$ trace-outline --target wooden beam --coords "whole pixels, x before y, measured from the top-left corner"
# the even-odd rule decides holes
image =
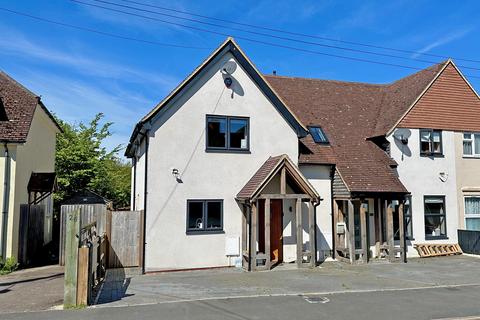
[[[352,202],[352,200],[348,200],[348,236],[349,244],[348,242],[350,259],[351,264],[355,264],[355,239],[354,218],[354,206]]]
[[[337,248],[339,248],[339,236],[337,233],[337,227],[339,211],[339,208],[337,200],[333,199],[332,198],[333,204],[333,228],[332,232],[333,236],[332,235],[333,245],[333,258],[335,259],[337,255]]]
[[[264,230],[265,230],[264,234],[265,240],[264,239],[265,247],[265,253],[266,257],[265,266],[267,270],[270,270],[271,266],[271,254],[270,233],[271,232],[270,225],[270,204],[271,200],[268,198],[266,199],[265,200],[265,208],[264,213],[265,217],[264,220],[265,226]]]
[[[369,250],[367,240],[367,222],[368,224],[367,216],[368,214],[364,205],[359,201],[356,201],[358,207],[359,205],[360,215],[360,224],[361,232],[362,254],[362,262],[367,264],[368,260],[368,252]]]
[[[377,198],[375,200],[374,198],[375,210],[374,218],[375,232],[375,256],[376,258],[380,258],[380,254],[381,234],[381,225],[380,227],[381,221],[381,217],[380,219],[381,213],[381,199]]]
[[[309,195],[305,194],[261,194],[256,198],[261,199],[268,199],[266,198],[273,199],[298,199],[296,198],[305,199],[311,199],[311,197]]]
[[[387,240],[389,255],[389,261],[393,261],[395,257],[394,248],[394,241],[393,220],[393,209],[392,202],[390,201],[387,208],[386,226],[387,230]]]
[[[286,168],[284,167],[282,167],[280,177],[280,193],[284,195],[286,194]]]
[[[247,260],[243,254],[242,253],[247,251],[247,243],[248,245],[247,238],[248,233],[247,230],[247,222],[248,208],[246,205],[242,205],[242,238],[241,242],[242,256],[242,266],[244,270],[248,270]]]
[[[311,256],[310,263],[312,268],[316,266],[316,245],[315,228],[316,224],[315,217],[315,210],[313,202],[309,202],[308,204],[308,208],[309,230],[309,236],[310,248]]]
[[[257,256],[257,252],[256,248],[257,244],[257,224],[258,220],[257,211],[257,202],[255,201],[256,202],[252,202],[251,215],[250,226],[251,224],[250,245],[250,271],[254,271],[256,270],[257,260],[256,262]]]
[[[296,258],[297,266],[300,267],[302,266],[303,258],[303,238],[302,217],[302,209],[301,205],[302,203],[301,198],[297,198],[296,203],[296,248],[297,256]]]
[[[78,262],[77,285],[77,289],[76,306],[88,306],[88,294],[90,285],[89,280],[89,247],[83,247],[78,249]]]
[[[399,219],[399,226],[400,240],[401,256],[402,262],[407,262],[406,253],[405,229],[404,212],[404,202],[403,199],[400,203],[398,211],[399,211],[398,217]]]

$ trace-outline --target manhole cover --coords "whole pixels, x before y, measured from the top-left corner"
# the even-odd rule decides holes
[[[320,303],[324,304],[329,302],[330,301],[329,299],[325,297],[315,296],[304,296],[304,299],[309,303],[316,304]]]

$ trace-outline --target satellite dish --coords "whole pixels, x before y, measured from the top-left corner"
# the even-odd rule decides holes
[[[396,129],[393,135],[395,139],[400,141],[404,144],[408,144],[408,139],[409,139],[411,135],[411,131],[408,129]]]
[[[236,71],[237,65],[234,61],[229,61],[225,63],[222,69],[222,73],[223,72],[227,74],[232,74]]]

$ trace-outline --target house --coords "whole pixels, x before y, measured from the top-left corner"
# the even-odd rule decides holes
[[[21,259],[27,256],[27,243],[30,238],[31,253],[39,246],[49,243],[52,239],[52,229],[53,211],[51,194],[55,185],[55,152],[56,136],[61,130],[54,118],[42,102],[41,99],[5,73],[0,71],[0,139],[2,146],[0,165],[0,190],[1,204],[0,231],[1,257],[13,257]],[[31,232],[35,234],[34,238],[30,237]]]
[[[145,211],[145,236],[144,267],[146,271],[242,265],[245,270],[269,269],[280,262],[296,262],[298,266],[311,265],[330,257],[353,262],[367,262],[371,259],[403,260],[416,253],[412,246],[421,242],[456,242],[456,231],[464,218],[470,227],[475,217],[480,184],[475,142],[480,131],[479,98],[452,61],[448,60],[390,84],[383,85],[288,77],[261,74],[233,39],[229,38],[218,48],[188,77],[136,125],[125,154],[132,159],[132,191],[131,208]],[[471,175],[467,181],[459,176]]]

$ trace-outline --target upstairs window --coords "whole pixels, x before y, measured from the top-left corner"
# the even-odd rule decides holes
[[[420,129],[420,154],[424,156],[443,156],[442,136],[442,132],[440,130],[424,129]]]
[[[329,142],[325,133],[321,127],[319,126],[309,126],[308,128],[313,139],[316,143],[324,144],[328,144]]]
[[[464,133],[463,136],[463,156],[468,157],[480,157],[480,133]]]
[[[219,116],[207,115],[206,142],[206,147],[207,151],[249,151],[249,118],[239,117]]]
[[[223,229],[223,200],[187,200],[187,233],[200,232],[204,231],[211,232],[221,232]]]

